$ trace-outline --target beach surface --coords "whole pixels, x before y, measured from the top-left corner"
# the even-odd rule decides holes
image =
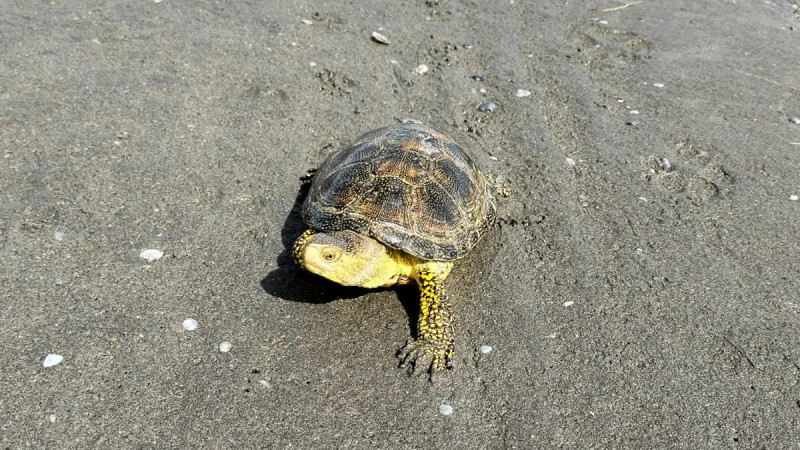
[[[351,448],[458,449],[646,448],[797,448],[800,444],[800,17],[797,0],[753,1],[437,1],[74,1],[4,2],[0,15],[0,449]],[[399,369],[396,354],[413,332],[417,294],[414,287],[373,291],[343,288],[294,269],[286,249],[303,230],[301,179],[330,153],[367,131],[407,119],[419,120],[452,136],[512,194],[498,202],[498,222],[447,278],[457,322],[455,366],[432,382]]]

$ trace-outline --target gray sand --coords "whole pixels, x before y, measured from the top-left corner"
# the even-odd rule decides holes
[[[498,1],[266,2],[140,0],[121,2],[4,2],[0,9],[0,349],[0,446],[6,448],[795,448],[800,445],[800,200],[800,145],[800,15],[797,1],[644,1],[612,12],[615,1]],[[303,229],[296,212],[301,177],[329,153],[363,132],[412,117],[453,135],[487,171],[506,179],[513,195],[500,203],[500,221],[479,246],[456,266],[449,284],[458,322],[456,367],[433,384],[398,370],[395,354],[411,333],[415,290],[366,291],[341,288],[294,271],[284,249]],[[165,256],[149,263],[137,255],[144,249],[162,250]],[[60,365],[42,366],[49,353],[63,355]],[[493,100],[499,108],[480,114],[477,106]],[[386,36],[389,46],[370,39],[372,31]],[[192,332],[181,325],[188,317],[199,323]],[[232,343],[228,353],[218,351],[222,340]]]

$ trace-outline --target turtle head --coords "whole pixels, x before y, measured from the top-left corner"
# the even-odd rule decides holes
[[[393,285],[397,282],[401,271],[398,264],[384,245],[374,239],[348,230],[332,232],[320,232],[301,236],[295,246],[295,260],[307,270],[342,285],[370,288]]]

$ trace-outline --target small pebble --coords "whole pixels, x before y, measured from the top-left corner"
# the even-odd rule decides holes
[[[798,195],[790,195],[789,200],[793,201],[797,201],[799,199]]]
[[[469,43],[465,43],[462,45],[464,49],[471,49],[473,48],[473,44]]]
[[[198,326],[198,322],[195,319],[191,318],[187,318],[182,322],[182,326],[183,326],[185,330],[190,331],[196,330]]]
[[[565,307],[569,307],[573,305],[574,305],[574,301],[567,301],[563,303],[564,308]]]
[[[663,88],[664,86],[664,84],[660,83],[654,83],[653,86],[659,88]]]
[[[219,343],[219,351],[225,353],[229,352],[232,348],[232,344],[228,341],[223,341]]]
[[[43,367],[48,368],[57,365],[63,361],[63,356],[58,354],[48,354],[45,358],[43,362]]]
[[[424,64],[420,64],[415,70],[415,72],[421,75],[425,74],[429,70],[428,66]]]
[[[637,110],[630,110],[630,114],[637,115],[639,114],[639,111]]]
[[[375,42],[380,44],[387,45],[389,44],[389,39],[384,35],[377,32],[372,32],[371,35],[371,39]]]
[[[441,415],[450,416],[453,412],[453,410],[452,406],[445,404],[441,404],[439,408],[439,411]]]
[[[55,414],[50,414],[48,417],[48,419],[51,423],[55,423],[56,419],[56,418]]]
[[[483,82],[485,78],[481,75],[472,75],[474,76],[470,76],[470,78],[476,81]]]
[[[59,231],[55,231],[54,234],[54,238],[58,241],[63,241],[65,238],[65,233]]]
[[[576,165],[576,161],[574,159],[570,158],[566,158],[566,160],[567,164],[571,166],[575,166]]]
[[[155,249],[148,249],[140,252],[139,257],[148,261],[148,262],[152,262],[158,260],[163,256],[163,252],[159,250]]]
[[[311,25],[313,24],[313,21],[308,19],[301,19],[302,24]]]
[[[488,354],[492,352],[493,348],[492,346],[488,345],[481,345],[479,349],[480,353],[484,354]]]
[[[527,90],[523,89],[518,89],[515,95],[518,97],[522,98],[523,97],[527,97],[531,95],[531,92]]]
[[[793,117],[789,120],[795,124],[800,124],[800,117]]]
[[[670,170],[671,166],[671,164],[667,158],[659,158],[658,161],[659,165],[663,170],[668,171]]]
[[[485,102],[487,103],[483,103],[477,107],[477,111],[480,112],[490,112],[496,110],[498,106],[496,103],[492,102]]]

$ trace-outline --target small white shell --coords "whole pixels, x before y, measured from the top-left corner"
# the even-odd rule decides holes
[[[147,249],[139,253],[139,257],[148,261],[149,262],[157,261],[163,256],[163,252],[159,250],[155,249]]]
[[[384,35],[377,32],[372,32],[371,35],[371,39],[375,42],[380,44],[387,45],[390,43],[388,38]]]
[[[63,356],[58,354],[48,354],[45,358],[43,362],[43,367],[48,368],[57,365],[63,361]]]

